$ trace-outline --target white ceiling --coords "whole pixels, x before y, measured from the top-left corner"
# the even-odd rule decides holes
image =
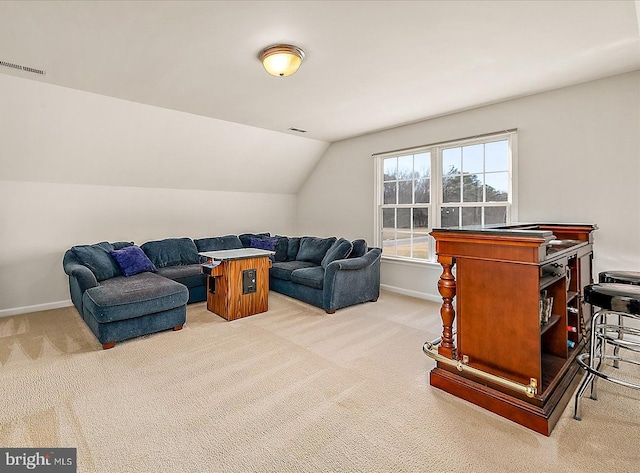
[[[107,2],[93,1],[61,2],[0,2],[0,60],[46,70],[44,77],[0,66],[0,72],[105,95],[286,133],[291,126],[308,131],[302,136],[331,142],[440,115],[625,72],[640,69],[639,1],[311,1]],[[263,47],[285,41],[302,47],[308,55],[298,73],[288,78],[274,78],[264,71],[256,56]]]

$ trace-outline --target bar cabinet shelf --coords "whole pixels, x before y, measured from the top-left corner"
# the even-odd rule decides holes
[[[559,321],[560,321],[561,317],[560,315],[552,315],[552,316],[546,324],[542,325],[541,326],[540,335],[542,335],[552,327]]]

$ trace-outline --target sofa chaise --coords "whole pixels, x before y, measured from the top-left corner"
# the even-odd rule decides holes
[[[155,273],[156,269],[151,267],[147,270],[125,276],[113,258],[111,253],[135,247],[132,243],[124,242],[111,243],[102,242],[97,244],[75,246],[66,252],[63,259],[63,267],[69,278],[71,300],[85,322],[105,349],[113,347],[116,342],[172,328],[176,330],[181,329],[186,319],[186,304],[189,298],[188,288],[181,283]]]
[[[381,249],[368,247],[364,240],[349,241],[343,238],[289,237],[258,233],[195,239],[187,238],[170,238],[147,242],[138,247],[131,242],[103,242],[91,245],[77,245],[66,251],[63,260],[63,268],[69,278],[71,300],[81,316],[105,349],[113,347],[116,342],[169,329],[180,330],[186,321],[186,304],[206,301],[206,276],[201,273],[200,264],[204,261],[199,252],[253,247],[274,250],[273,264],[270,270],[270,289],[324,309],[328,313],[334,313],[338,309],[366,301],[376,301],[379,296]]]

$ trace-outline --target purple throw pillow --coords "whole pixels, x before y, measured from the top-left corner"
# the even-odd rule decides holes
[[[275,251],[275,248],[279,238],[274,237],[272,238],[260,238],[250,237],[250,247],[254,248],[267,250],[271,251]]]
[[[139,246],[130,246],[117,250],[110,251],[110,254],[116,262],[125,276],[131,276],[143,272],[155,272],[157,269],[155,265],[149,259]]]
[[[250,237],[250,247],[254,248],[267,250],[271,251],[275,251],[276,245],[280,239],[277,237],[271,237],[273,238],[265,237]],[[270,254],[269,258],[271,261],[275,261],[275,256]]]

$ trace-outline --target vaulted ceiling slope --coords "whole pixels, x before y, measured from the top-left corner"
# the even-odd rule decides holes
[[[639,69],[640,61],[637,2],[631,1],[319,1],[175,1],[142,2],[136,1],[0,2],[0,60],[47,71],[45,77],[0,66],[0,72],[94,93],[286,133],[292,127],[307,130],[305,137],[331,142],[448,113]],[[256,57],[262,48],[280,42],[295,43],[308,53],[300,70],[289,78],[277,78],[267,75]]]

